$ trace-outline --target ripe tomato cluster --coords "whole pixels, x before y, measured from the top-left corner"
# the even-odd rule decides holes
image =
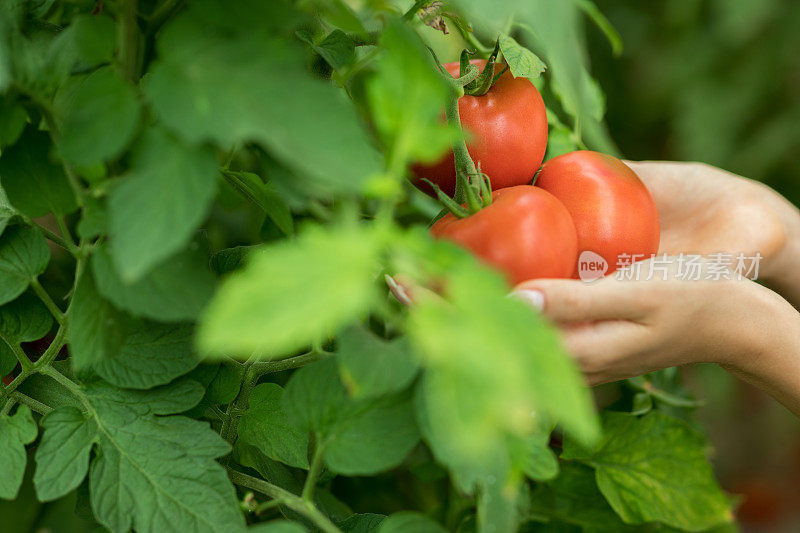
[[[467,146],[472,159],[490,179],[493,189],[492,204],[462,219],[450,212],[431,227],[433,237],[450,240],[468,249],[485,262],[499,269],[513,285],[529,279],[579,277],[579,256],[587,252],[604,266],[602,273],[613,273],[621,259],[654,254],[659,247],[660,229],[656,206],[647,188],[631,169],[613,156],[590,151],[577,151],[557,156],[542,164],[547,144],[547,119],[545,107],[537,89],[527,79],[516,79],[506,71],[484,96],[463,96],[458,102],[462,126],[473,134]],[[455,189],[455,173],[452,152],[435,165],[413,168],[418,183],[426,178],[450,195]],[[452,73],[458,72],[458,63],[443,65]]]

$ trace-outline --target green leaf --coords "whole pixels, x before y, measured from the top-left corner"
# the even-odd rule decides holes
[[[112,531],[123,532],[132,529],[139,531],[240,531],[244,529],[244,521],[238,509],[235,492],[223,469],[214,459],[229,452],[229,446],[204,423],[178,416],[156,417],[152,413],[165,410],[163,401],[177,393],[169,390],[164,393],[129,392],[106,385],[91,385],[85,390],[92,414],[85,414],[73,408],[62,407],[45,416],[45,433],[37,455],[36,488],[40,497],[51,498],[80,483],[86,473],[90,450],[96,445],[97,451],[92,461],[89,485],[92,508],[98,521]]]
[[[258,175],[248,172],[241,172],[223,171],[223,175],[227,178],[229,183],[244,197],[257,204],[278,227],[285,235],[291,235],[294,231],[294,223],[290,209],[283,199],[269,184],[265,184]]]
[[[256,447],[270,458],[295,467],[308,469],[308,433],[299,428],[288,419],[281,402],[284,390],[276,384],[266,383],[255,387],[251,393],[248,409],[240,420],[239,431],[239,436],[243,441]]]
[[[77,204],[62,167],[52,162],[50,158],[51,144],[47,133],[28,128],[17,143],[4,151],[0,157],[0,180],[10,203],[17,210],[32,218],[39,217],[51,212],[60,215],[66,215],[77,209]]]
[[[0,150],[14,144],[19,138],[25,128],[28,119],[28,115],[24,107],[15,100],[6,96],[0,99]]]
[[[520,13],[521,7],[531,2],[528,0],[506,0],[503,2],[487,2],[484,0],[452,0],[452,5],[457,6],[464,14],[468,20],[480,25],[479,27],[491,35],[496,35],[503,31],[503,29],[512,18]]]
[[[0,238],[0,306],[16,298],[25,291],[31,281],[44,272],[50,258],[50,252],[45,239],[38,230],[22,226],[16,226],[6,229]]]
[[[355,58],[355,42],[341,30],[337,29],[329,33],[320,43],[315,44],[313,39],[309,33],[305,31],[298,31],[297,36],[303,41],[310,45],[313,50],[317,53],[334,69],[339,69],[353,62]]]
[[[126,317],[98,292],[91,269],[86,269],[80,276],[70,304],[70,326],[68,332],[68,340],[72,364],[76,371],[81,372],[86,369],[96,367],[119,350],[125,336]]]
[[[116,31],[114,20],[106,15],[78,15],[72,18],[70,25],[65,31],[70,37],[71,45],[75,47],[76,55],[81,62],[88,66],[93,66],[111,61],[116,43]]]
[[[442,111],[451,89],[431,61],[430,54],[418,36],[405,24],[390,20],[380,40],[381,48],[385,49],[377,63],[377,73],[368,81],[367,94],[374,121],[394,161],[398,166],[413,161],[432,161],[438,158],[448,149],[455,134],[441,119]]]
[[[2,235],[8,225],[14,218],[17,214],[15,210],[8,201],[6,194],[2,187],[0,187],[0,235]]]
[[[226,405],[232,402],[240,392],[243,374],[241,365],[228,361],[224,361],[220,366],[217,372],[208,386],[206,397],[212,404],[219,404]]]
[[[374,270],[379,250],[375,236],[363,228],[344,228],[325,230],[311,226],[299,239],[268,245],[251,254],[247,266],[224,282],[207,309],[198,334],[198,344],[202,352],[210,356],[240,355],[245,357],[257,351],[265,358],[276,357],[291,352],[320,338],[334,333],[340,327],[365,313],[375,301]]]
[[[176,380],[168,384],[148,390],[137,390],[121,389],[103,382],[97,382],[93,384],[92,392],[95,398],[110,404],[118,404],[135,411],[141,415],[149,414],[165,415],[182,413],[196,406],[203,397],[204,389],[200,383],[187,377]]]
[[[77,233],[80,238],[85,239],[92,239],[99,236],[108,234],[108,217],[106,204],[103,201],[88,195],[85,199],[85,204],[82,212],[82,216],[77,225]]]
[[[10,346],[0,338],[0,378],[7,375],[12,372],[18,363],[16,356]]]
[[[165,28],[159,40],[158,60],[153,66],[144,87],[155,111],[166,125],[192,144],[210,139],[225,147],[254,140],[301,176],[326,189],[340,192],[358,190],[366,178],[381,171],[380,159],[361,126],[354,110],[342,93],[321,80],[315,79],[304,68],[301,50],[271,36],[258,17],[252,16],[235,29],[223,27],[224,21],[207,17],[213,7],[208,3],[193,3]],[[259,10],[259,1],[237,3]]]
[[[706,443],[703,437],[683,422],[658,412],[653,412],[640,418],[624,413],[606,412],[603,419],[604,437],[595,450],[587,451],[566,440],[562,458],[577,460],[594,467],[598,487],[614,510],[626,523],[635,524],[656,521],[681,529],[699,531],[732,519],[732,513],[726,497],[714,479],[712,468],[706,457]]]
[[[521,302],[507,297],[507,287],[497,275],[466,260],[449,266],[448,299],[422,299],[411,308],[408,332],[427,368],[420,390],[420,408],[427,413],[434,439],[430,444],[439,461],[474,481],[494,471],[486,457],[493,457],[506,447],[506,435],[527,436],[536,428],[536,414],[558,422],[570,434],[585,442],[596,441],[599,431],[589,393],[573,361],[564,351],[556,331],[535,312]],[[426,259],[435,258],[435,250],[424,249]],[[507,457],[496,463],[510,462]]]
[[[27,406],[22,405],[17,408],[15,415],[10,416],[6,415],[0,416],[0,449],[4,450],[0,456],[0,470],[3,474],[0,478],[0,498],[11,500],[16,499],[20,487],[22,483],[27,461],[25,445],[33,442],[36,438],[38,429],[30,410]]]
[[[345,331],[339,338],[338,360],[341,379],[352,396],[356,398],[374,397],[397,392],[406,388],[417,374],[419,365],[408,342],[405,337],[389,342],[380,339],[364,328],[354,327]]]
[[[58,148],[61,155],[66,161],[74,165],[88,166],[117,158],[131,141],[137,129],[141,113],[141,107],[136,91],[119,77],[113,68],[106,67],[97,70],[82,78],[74,78],[60,90],[56,97],[55,106],[55,116],[59,126]]]
[[[575,525],[589,528],[601,525],[607,526],[611,530],[624,531],[626,527],[606,501],[597,488],[593,471],[589,468],[580,464],[567,462],[562,466],[560,475],[552,482],[537,484],[530,501],[529,511],[531,518],[540,521],[558,520]]]
[[[53,321],[50,312],[36,295],[31,291],[26,291],[18,298],[0,307],[0,337],[16,344],[38,340],[45,336],[50,331]]]
[[[151,269],[186,245],[208,212],[216,190],[218,172],[213,153],[205,147],[190,148],[160,129],[149,129],[135,151],[130,172],[114,187],[109,198],[108,209],[114,263],[122,278],[127,281],[137,281]]]
[[[259,523],[252,526],[247,529],[248,532],[257,533],[304,533],[308,530],[298,523],[285,520],[271,520],[273,521]]]
[[[501,34],[498,39],[503,56],[508,65],[509,69],[514,77],[537,78],[543,73],[546,68],[545,63],[535,54],[527,48],[521,45],[511,37],[505,34]]]
[[[515,480],[504,481],[491,477],[479,483],[477,514],[478,531],[491,531],[499,533],[517,533],[519,525],[519,518],[517,508],[517,501],[520,490],[520,484]]]
[[[350,516],[345,520],[337,524],[340,529],[345,533],[376,533],[379,529],[380,525],[388,518],[384,515],[369,513],[363,513],[361,514],[354,514]]]
[[[178,253],[169,260],[152,269],[141,279],[133,283],[127,284],[122,281],[114,269],[106,246],[99,246],[92,257],[91,264],[98,290],[117,307],[136,315],[167,322],[191,321],[196,319],[214,292],[215,280],[212,273],[208,270],[205,252],[193,242],[188,249]]]
[[[242,267],[246,263],[247,255],[251,252],[259,248],[256,246],[238,246],[221,250],[213,254],[210,261],[212,269],[219,275],[230,273]]]
[[[614,56],[622,55],[623,47],[622,39],[619,33],[613,26],[592,0],[577,0],[577,4],[592,21],[603,33],[606,37],[611,45]]]
[[[414,419],[411,401],[408,394],[404,393],[375,400],[353,400],[348,398],[344,387],[339,379],[335,361],[328,359],[304,367],[291,376],[282,399],[284,407],[291,421],[308,431],[313,431],[317,437],[317,445],[322,447],[323,457],[330,470],[347,475],[368,475],[383,471],[399,464],[419,440],[419,433]]]
[[[516,21],[529,30],[525,35],[535,43],[535,49],[541,53],[548,65],[552,83],[565,110],[576,119],[576,130],[580,138],[584,139],[592,148],[602,152],[615,154],[617,150],[601,123],[598,117],[602,115],[598,106],[602,95],[586,69],[585,53],[583,47],[582,31],[577,2],[527,2]]]
[[[405,511],[391,515],[384,520],[378,530],[378,533],[444,533],[448,530],[424,515],[413,512]]]
[[[41,423],[44,430],[41,442],[36,451],[36,461],[37,465],[34,480],[37,496],[40,501],[50,501],[60,498],[75,489],[85,479],[89,466],[89,454],[97,435],[98,428],[94,419],[86,418],[78,408],[66,406],[58,408],[43,417]]]
[[[147,321],[140,321],[131,327],[117,351],[113,352],[93,366],[94,371],[105,380],[119,387],[138,389],[147,389],[168,383],[174,379],[191,371],[199,364],[199,360],[193,356],[193,345],[192,340],[193,328],[187,324],[163,324]]]

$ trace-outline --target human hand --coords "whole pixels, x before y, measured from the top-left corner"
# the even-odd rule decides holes
[[[664,280],[661,275],[647,280],[622,280],[615,276],[608,276],[590,284],[575,280],[546,279],[526,281],[516,287],[514,294],[538,308],[562,330],[565,347],[574,357],[592,385],[631,377],[667,367],[696,362],[715,362],[755,375],[763,373],[760,365],[767,365],[774,335],[786,323],[798,325],[797,313],[787,302],[771,291],[747,279],[705,279],[710,275],[712,264],[703,262],[698,281],[677,278],[677,262],[673,260]],[[637,263],[641,272],[648,272],[651,260]]]
[[[658,207],[661,225],[661,237],[660,252],[672,255],[682,253],[710,254],[722,252],[752,256],[760,252],[762,259],[759,268],[759,276],[795,304],[800,303],[800,284],[796,283],[800,260],[800,211],[772,189],[761,183],[700,163],[654,162],[625,162],[638,174],[650,191]]]

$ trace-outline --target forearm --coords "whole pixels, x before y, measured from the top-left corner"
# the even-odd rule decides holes
[[[732,359],[722,362],[722,366],[733,374],[767,392],[800,418],[800,313],[775,295],[767,295],[765,290],[745,311],[752,318],[747,328],[741,328],[731,325],[731,330],[742,336],[741,342],[742,350],[731,355]]]

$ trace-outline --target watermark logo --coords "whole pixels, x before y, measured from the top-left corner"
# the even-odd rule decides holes
[[[585,282],[590,282],[598,279],[604,276],[608,270],[609,266],[607,261],[601,255],[589,250],[585,250],[580,255],[578,261],[578,274],[580,279]]]
[[[616,279],[634,281],[659,279],[664,280],[671,278],[687,281],[715,281],[741,279],[758,280],[760,263],[763,257],[760,253],[747,254],[743,253],[734,254],[721,252],[706,255],[681,253],[672,257],[665,254],[621,254],[618,258],[614,274]],[[578,262],[578,277],[585,282],[591,282],[604,276],[610,267],[605,259],[597,253],[588,250],[581,253]]]

